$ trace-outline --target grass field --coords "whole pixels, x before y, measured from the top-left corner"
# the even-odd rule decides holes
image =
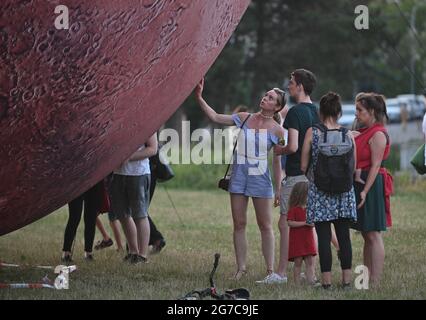
[[[151,214],[159,228],[166,236],[167,245],[159,255],[151,256],[148,264],[132,266],[122,262],[123,253],[117,253],[112,247],[95,253],[95,262],[85,262],[83,258],[83,223],[80,224],[74,251],[74,261],[80,269],[70,275],[70,290],[32,289],[0,289],[0,299],[175,299],[194,289],[208,287],[208,275],[211,269],[214,253],[220,252],[221,259],[216,276],[216,284],[219,289],[245,287],[249,289],[253,299],[426,299],[426,293],[426,185],[425,181],[412,185],[407,182],[398,186],[397,193],[392,199],[394,227],[384,234],[386,252],[385,271],[381,288],[374,290],[353,290],[348,292],[339,290],[328,292],[304,286],[295,287],[291,278],[287,284],[277,285],[256,285],[255,281],[264,277],[265,269],[260,249],[260,236],[255,220],[253,209],[250,207],[248,232],[249,246],[248,262],[249,274],[244,280],[237,282],[229,280],[235,269],[229,199],[227,194],[221,190],[205,191],[169,190],[183,224],[174,211],[163,187],[159,185],[151,207]],[[0,238],[0,261],[28,265],[59,265],[64,229],[67,217],[67,207],[62,209],[29,226]],[[25,282],[39,282],[47,272],[42,270],[25,267],[20,269],[0,268],[0,283]],[[359,234],[353,232],[353,267],[362,264],[361,255],[362,239]],[[333,284],[339,284],[340,275],[334,251]],[[278,211],[274,210],[275,222],[278,220]],[[50,279],[54,279],[54,272],[48,272]],[[276,239],[278,242],[278,231],[275,223]],[[107,226],[107,216],[103,220]],[[101,236],[97,233],[96,240]]]

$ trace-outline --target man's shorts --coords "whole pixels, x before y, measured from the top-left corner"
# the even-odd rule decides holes
[[[280,204],[280,214],[287,214],[289,208],[288,207],[288,203],[292,189],[298,182],[308,182],[308,180],[305,175],[300,175],[298,176],[287,176],[283,179],[281,183]]]
[[[114,174],[111,186],[111,203],[113,215],[119,219],[122,219],[127,217],[131,217],[135,219],[146,218],[148,215],[148,209],[150,201],[150,196],[149,192],[150,186],[150,175],[134,176],[129,176]]]

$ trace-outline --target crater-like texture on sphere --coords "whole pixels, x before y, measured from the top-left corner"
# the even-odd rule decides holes
[[[230,37],[247,7],[250,0],[31,0],[0,0],[0,235],[13,231],[40,218],[62,206],[86,190],[114,169],[134,151],[169,118],[189,94],[217,57]],[[59,5],[66,5],[69,10],[69,30],[55,29],[55,8]]]

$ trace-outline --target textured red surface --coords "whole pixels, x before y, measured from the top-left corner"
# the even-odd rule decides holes
[[[16,230],[48,214],[70,201],[112,171],[169,118],[189,94],[220,53],[249,4],[249,0],[59,0],[0,0],[0,235]],[[59,4],[69,6],[70,30],[57,30],[54,26],[55,16],[54,9]]]

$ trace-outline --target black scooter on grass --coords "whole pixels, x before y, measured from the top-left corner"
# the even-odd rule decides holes
[[[214,265],[209,277],[210,283],[210,287],[205,289],[198,290],[194,290],[188,293],[183,297],[178,300],[201,300],[205,298],[209,297],[216,300],[249,300],[250,294],[248,290],[244,288],[230,289],[226,290],[223,294],[219,294],[215,285],[213,278],[219,263],[220,254],[216,252],[215,256]]]

